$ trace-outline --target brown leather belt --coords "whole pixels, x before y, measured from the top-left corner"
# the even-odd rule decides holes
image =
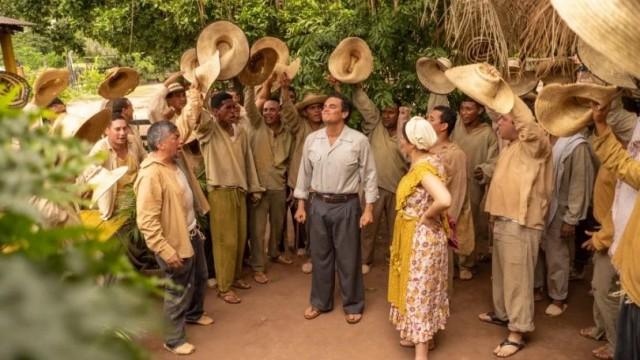
[[[318,193],[314,193],[313,197],[327,203],[343,203],[355,198],[359,198],[357,193],[343,194],[338,194]]]

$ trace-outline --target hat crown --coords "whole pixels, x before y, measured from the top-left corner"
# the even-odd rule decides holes
[[[500,86],[502,80],[501,75],[496,68],[486,63],[482,64],[475,69],[478,76],[481,81],[478,84],[479,87],[484,89],[485,93],[491,96],[495,96]]]
[[[448,58],[440,57],[436,60],[436,61],[441,70],[444,71],[452,67],[452,63],[451,62]]]

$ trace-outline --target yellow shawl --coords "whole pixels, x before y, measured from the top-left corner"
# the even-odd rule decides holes
[[[420,184],[423,178],[428,174],[432,174],[442,179],[442,176],[434,166],[427,162],[420,162],[414,164],[408,173],[400,180],[396,193],[396,207],[397,213],[395,221],[393,239],[390,251],[390,260],[388,294],[388,300],[392,305],[396,307],[401,314],[405,314],[406,308],[406,292],[409,275],[410,263],[413,252],[413,238],[416,227],[420,219],[410,216],[403,211],[406,201],[415,191]],[[448,220],[444,212],[442,222],[445,227],[445,231],[448,233]]]

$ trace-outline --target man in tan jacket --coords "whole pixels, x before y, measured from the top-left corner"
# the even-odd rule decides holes
[[[367,275],[374,260],[375,242],[381,232],[382,218],[387,222],[386,234],[389,238],[385,240],[385,249],[388,249],[391,243],[390,238],[393,234],[393,227],[395,220],[395,194],[398,183],[409,167],[399,150],[396,132],[400,103],[395,103],[386,107],[380,112],[377,107],[362,89],[362,84],[357,84],[352,95],[353,104],[363,117],[362,130],[364,134],[368,136],[376,166],[379,199],[374,203],[374,218],[373,223],[365,227],[362,232],[362,273]]]
[[[482,115],[485,109],[482,105],[471,98],[464,97],[459,107],[460,122],[458,120],[451,136],[452,141],[458,145],[465,153],[467,157],[467,173],[469,196],[473,218],[475,237],[475,245],[474,252],[468,256],[460,256],[460,279],[468,280],[473,277],[472,270],[477,260],[489,255],[489,232],[487,215],[484,208],[485,189],[489,183],[498,153],[498,143],[496,135],[490,125],[482,121]]]
[[[544,229],[547,210],[553,188],[553,168],[550,143],[545,131],[536,121],[530,110],[520,98],[516,97],[513,108],[508,114],[503,114],[498,121],[498,134],[511,143],[500,153],[487,195],[486,210],[494,219],[493,230],[494,244],[492,258],[492,282],[494,311],[478,315],[480,320],[508,326],[509,335],[493,352],[499,357],[507,357],[522,349],[525,343],[523,337],[525,333],[534,331],[534,298],[533,293],[535,268],[541,239]]]
[[[457,119],[456,112],[447,106],[437,105],[429,112],[428,119],[438,136],[438,142],[428,150],[439,156],[446,171],[446,184],[452,197],[452,203],[448,210],[449,219],[453,220],[456,225],[456,235],[458,243],[457,253],[463,256],[469,255],[473,250],[475,243],[473,224],[467,184],[467,159],[463,150],[457,145],[450,141],[449,137],[455,126]],[[449,295],[452,296],[454,268],[453,253],[450,247],[449,254]]]
[[[204,237],[197,224],[196,210],[206,214],[207,208],[196,209],[194,200],[196,192],[202,191],[194,176],[175,160],[181,145],[180,135],[176,126],[168,121],[162,121],[152,125],[148,132],[148,143],[152,153],[142,162],[140,171],[134,186],[136,194],[137,225],[144,236],[147,244],[154,253],[159,264],[167,279],[177,286],[166,287],[164,307],[165,317],[170,326],[165,336],[164,348],[175,354],[184,355],[194,352],[196,347],[186,341],[185,322],[201,325],[211,325],[215,321],[204,313],[204,299],[206,287],[207,272],[203,247]]]
[[[213,244],[214,263],[219,295],[226,303],[239,304],[241,300],[231,288],[248,289],[252,286],[242,280],[242,263],[247,237],[247,193],[254,204],[258,202],[264,189],[259,182],[249,138],[243,128],[237,125],[238,117],[237,105],[228,93],[222,91],[211,98],[211,114],[203,109],[199,90],[192,88],[187,93],[188,103],[194,104],[193,109],[201,110],[198,116],[190,116],[190,128],[194,131],[200,146],[204,161],[209,203],[211,208],[210,220]]]
[[[325,95],[314,93],[307,93],[301,101],[294,105],[294,100],[291,95],[290,78],[289,80],[284,73],[281,79],[281,109],[282,119],[293,135],[291,148],[290,161],[287,177],[287,184],[291,201],[290,209],[293,217],[297,209],[298,202],[292,199],[302,158],[303,145],[308,135],[324,126],[321,113],[323,108],[323,104],[326,99]],[[308,226],[304,223],[298,223],[294,221],[294,225],[295,245],[298,250],[298,255],[308,254],[309,248]],[[302,266],[302,272],[309,274],[312,270],[312,265],[310,257]],[[309,203],[304,203],[308,206]]]
[[[265,191],[261,199],[251,206],[249,213],[251,252],[251,263],[254,273],[254,279],[257,283],[264,284],[270,281],[265,274],[265,253],[264,248],[266,227],[268,220],[270,231],[268,252],[271,260],[286,265],[293,263],[286,255],[286,246],[284,236],[284,229],[287,208],[286,203],[286,174],[289,162],[292,139],[292,135],[289,128],[281,121],[279,101],[270,99],[264,103],[261,115],[255,103],[255,92],[253,87],[249,86],[245,89],[245,107],[250,123],[250,140],[259,180]]]

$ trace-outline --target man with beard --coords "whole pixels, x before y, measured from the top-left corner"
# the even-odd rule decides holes
[[[251,127],[250,140],[260,184],[266,189],[260,200],[249,208],[249,235],[251,246],[251,266],[254,272],[254,280],[260,284],[266,284],[269,280],[265,273],[265,253],[264,249],[267,220],[269,220],[270,230],[268,254],[272,261],[287,265],[293,263],[284,253],[280,253],[279,247],[286,252],[286,247],[284,243],[284,228],[286,217],[286,172],[289,161],[292,138],[288,128],[281,121],[279,100],[269,99],[264,103],[261,115],[256,105],[254,87],[245,87],[245,106]]]
[[[302,101],[294,105],[292,97],[290,95],[290,81],[284,73],[281,79],[281,108],[282,118],[284,122],[290,129],[293,136],[291,148],[290,164],[288,170],[287,183],[289,190],[291,196],[296,185],[302,155],[303,145],[307,136],[311,133],[323,127],[322,116],[323,103],[327,97],[323,95],[314,93],[306,93]],[[298,254],[301,255],[308,253],[309,245],[306,223],[295,224],[295,245],[298,250]],[[309,258],[302,267],[302,271],[307,274],[312,272],[312,264]],[[298,202],[293,200],[290,207],[293,216],[297,210]]]
[[[385,218],[387,227],[386,235],[391,237],[393,233],[393,227],[395,219],[395,193],[398,183],[408,168],[407,163],[399,150],[396,132],[400,105],[398,101],[386,107],[380,112],[376,106],[362,89],[362,84],[356,84],[353,94],[353,101],[355,108],[363,115],[362,132],[368,136],[376,165],[379,198],[374,205],[374,222],[363,229],[362,236],[362,273],[367,275],[374,259],[375,242],[381,231],[382,218]],[[386,249],[390,246],[390,239],[385,239]]]
[[[471,270],[475,265],[476,260],[488,255],[489,251],[488,222],[488,216],[484,210],[483,201],[485,193],[485,188],[490,181],[498,154],[498,144],[496,135],[490,125],[482,121],[482,115],[484,111],[484,107],[471,98],[465,97],[459,105],[459,116],[462,121],[458,121],[451,136],[452,141],[464,151],[467,158],[467,174],[469,194],[475,233],[475,251],[468,257],[461,256],[459,260],[460,270],[460,279],[469,281],[473,276]]]

